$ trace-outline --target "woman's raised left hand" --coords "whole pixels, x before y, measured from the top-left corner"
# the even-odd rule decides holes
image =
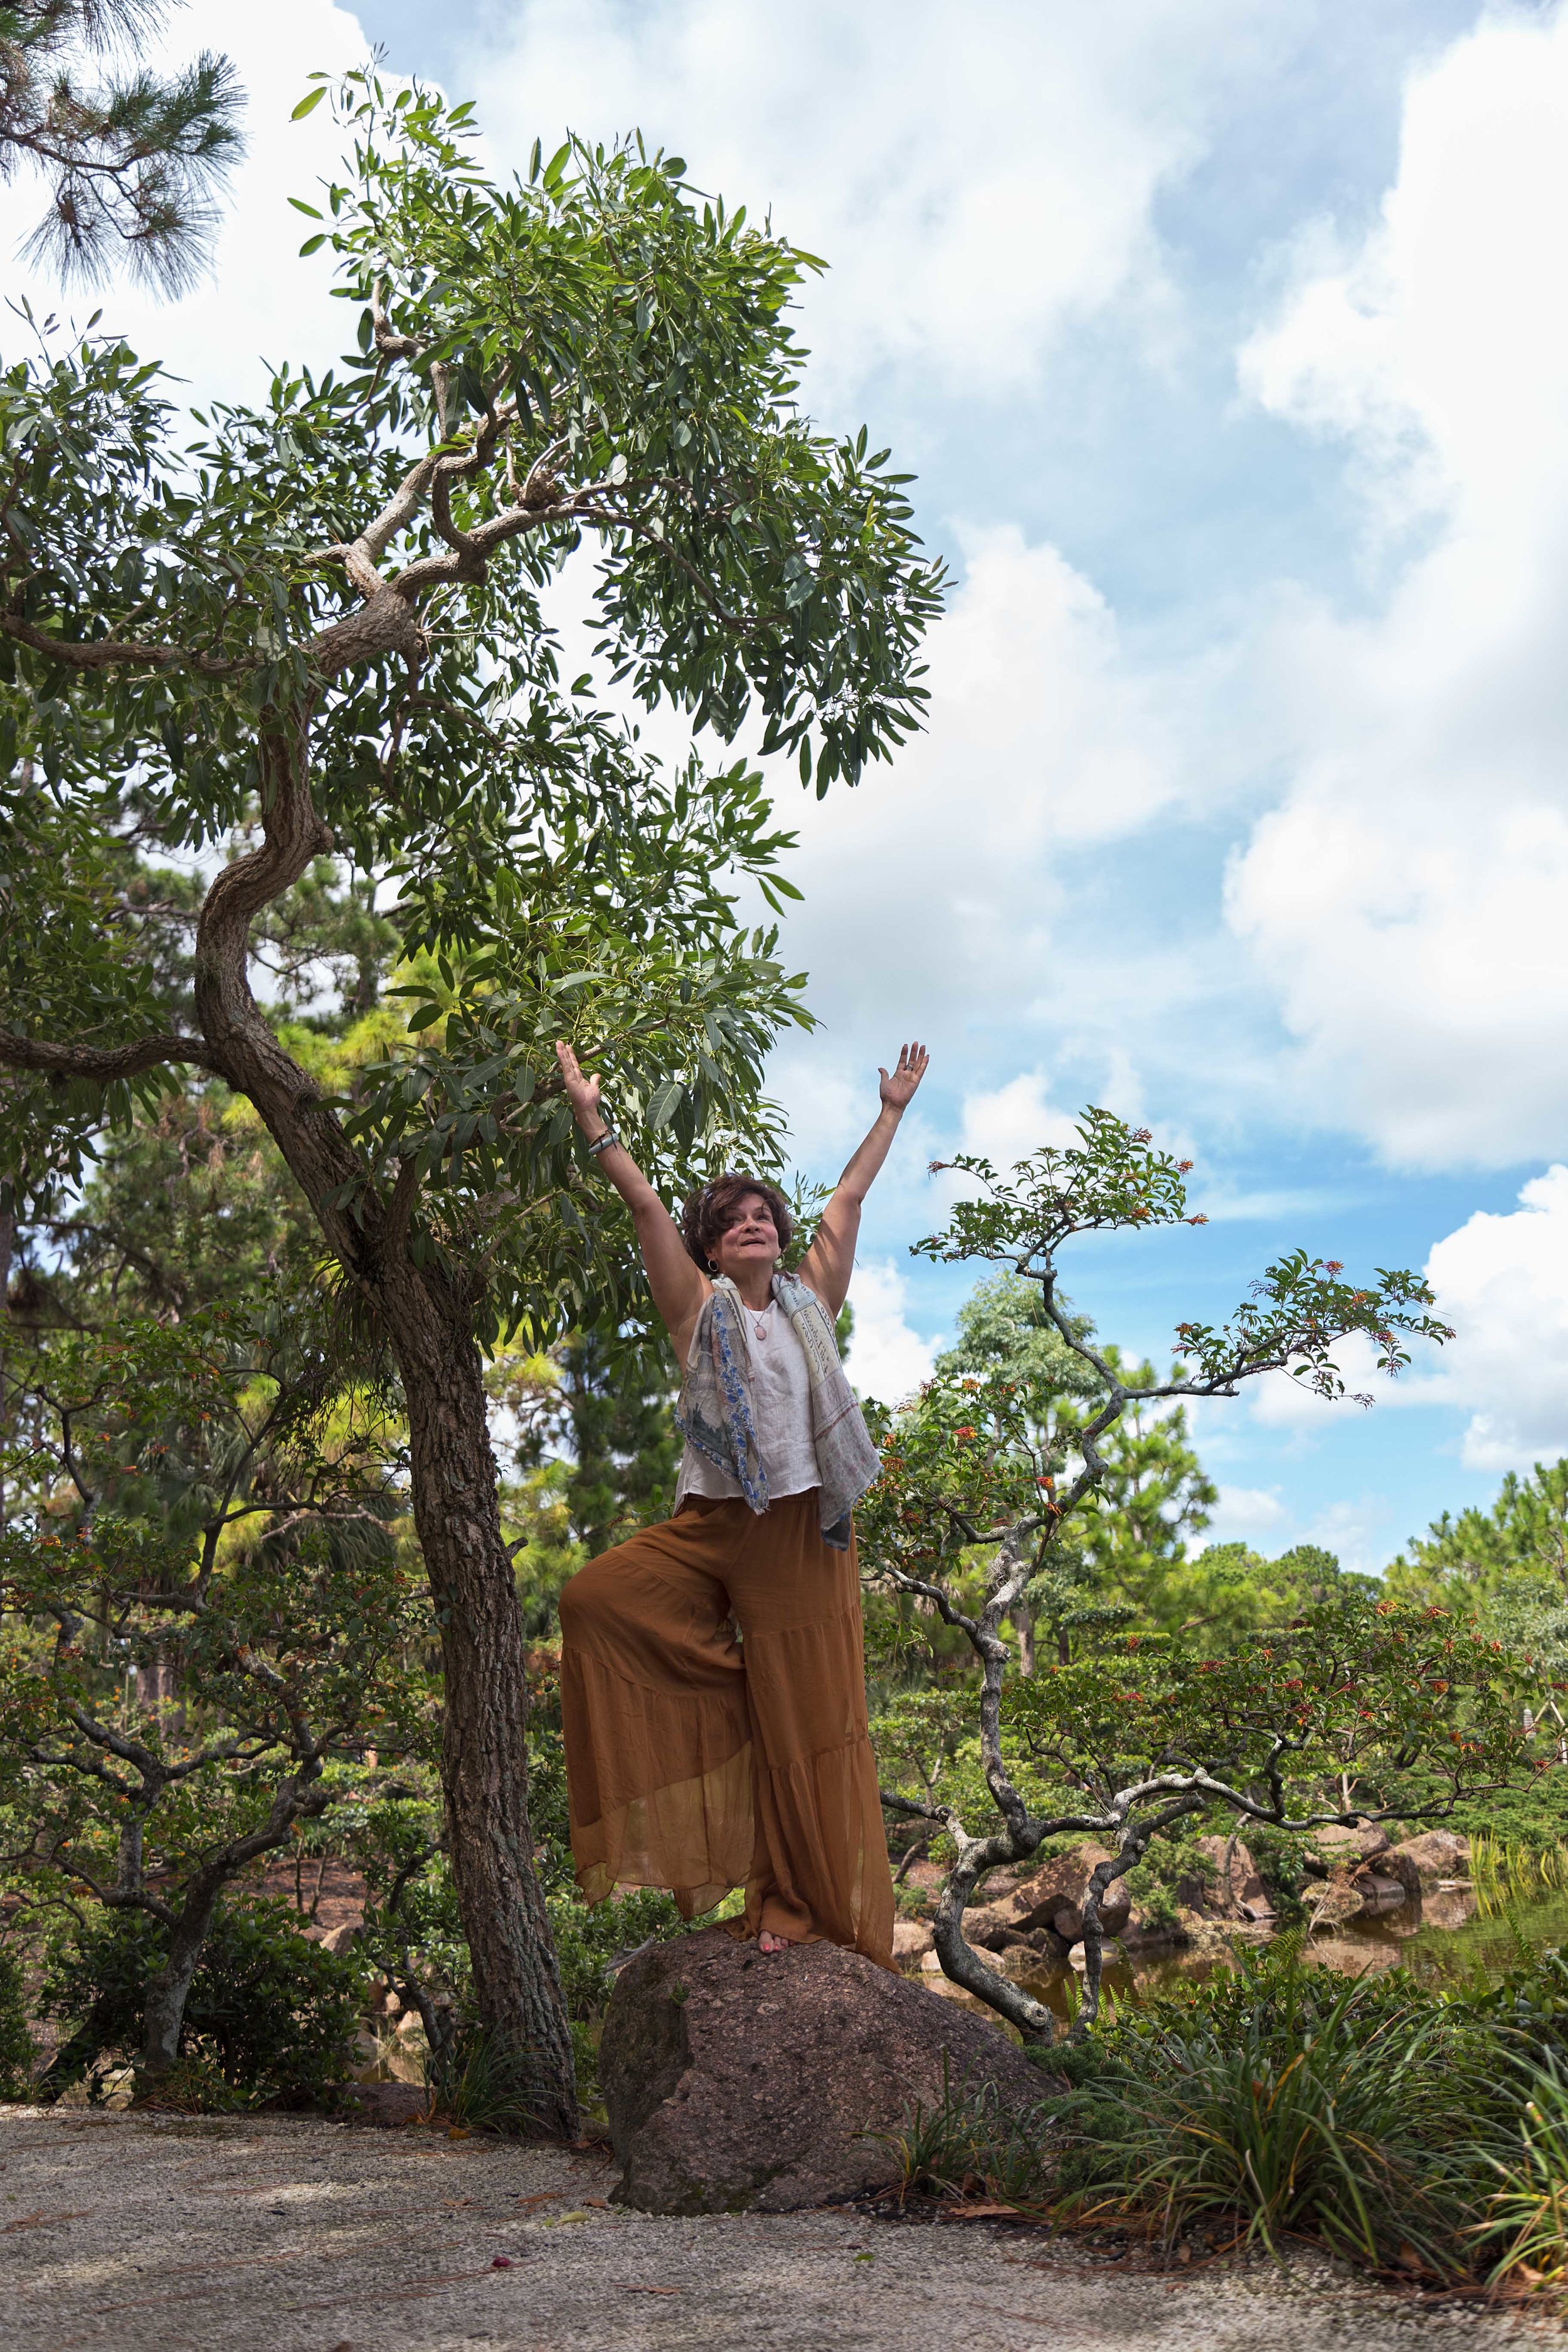
[[[600,1107],[600,1080],[596,1075],[587,1076],[582,1070],[574,1049],[563,1041],[558,1041],[555,1049],[564,1093],[579,1126],[584,1132],[605,1124]]]
[[[929,1054],[922,1044],[916,1042],[901,1045],[896,1066],[891,1074],[885,1068],[879,1068],[879,1092],[882,1104],[901,1113],[913,1097],[929,1066]]]

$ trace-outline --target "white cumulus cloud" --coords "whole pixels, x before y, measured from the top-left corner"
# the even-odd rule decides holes
[[[1163,678],[1142,674],[1122,647],[1114,616],[1093,587],[1053,547],[1029,543],[1015,525],[957,533],[967,564],[948,611],[928,638],[929,726],[900,752],[894,772],[875,766],[857,792],[837,790],[820,803],[783,793],[779,810],[803,835],[789,871],[806,895],[790,921],[790,949],[814,973],[813,1001],[833,1024],[879,1022],[972,1054],[965,1030],[982,1005],[994,1026],[1013,1033],[1037,1017],[1037,1000],[1061,978],[1052,934],[1062,899],[1053,850],[1130,834],[1188,789]]]
[[[1432,1249],[1426,1270],[1437,1298],[1436,1313],[1455,1327],[1457,1337],[1443,1351],[1441,1384],[1454,1402],[1470,1408],[1461,1452],[1468,1467],[1496,1472],[1568,1454],[1568,1166],[1556,1164],[1521,1188],[1519,1209],[1506,1214],[1478,1213]]]
[[[1069,1147],[1079,1140],[1072,1118],[1049,1104],[1043,1073],[1026,1072],[994,1090],[969,1093],[963,1103],[960,1150],[987,1158],[1003,1171],[1044,1146]]]
[[[912,1394],[930,1375],[942,1341],[923,1339],[908,1323],[909,1284],[905,1276],[890,1260],[872,1260],[857,1263],[851,1294],[855,1327],[845,1360],[848,1377],[860,1394],[894,1405]]]
[[[1289,1514],[1278,1490],[1220,1485],[1218,1501],[1211,1508],[1209,1527],[1194,1539],[1189,1549],[1199,1551],[1208,1545],[1240,1541],[1267,1550],[1269,1538],[1285,1521]]]
[[[1306,431],[1342,437],[1367,504],[1369,560],[1393,579],[1363,614],[1334,614],[1303,597],[1282,602],[1257,655],[1292,780],[1230,874],[1229,916],[1272,986],[1297,1046],[1290,1075],[1305,1106],[1360,1129],[1394,1160],[1412,1165],[1502,1164],[1561,1149],[1568,1116],[1568,1072],[1558,1046],[1568,1014],[1568,668],[1561,652],[1568,628],[1568,318],[1556,296],[1568,250],[1568,13],[1493,10],[1408,89],[1399,171],[1373,234],[1332,267],[1310,271],[1274,325],[1243,352],[1242,379],[1257,400]]]
[[[761,8],[749,0],[527,0],[503,21],[488,17],[470,54],[494,146],[514,161],[559,125],[606,138],[634,127],[684,155],[700,184],[772,214],[790,239],[832,263],[831,276],[806,296],[807,329],[827,378],[853,383],[881,363],[913,364],[987,400],[1030,383],[1062,328],[1116,307],[1145,311],[1156,340],[1163,331],[1166,273],[1150,215],[1159,191],[1201,160],[1215,103],[1235,79],[1264,70],[1299,37],[1308,12],[1269,0],[1130,0],[1116,9],[1087,9],[1030,0],[979,0],[958,16],[939,0],[795,0],[786,8]]]

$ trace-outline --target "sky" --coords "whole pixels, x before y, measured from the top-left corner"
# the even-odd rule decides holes
[[[119,289],[104,314],[206,395],[254,393],[265,361],[325,357],[342,336],[323,255],[300,261],[295,212],[336,156],[328,110],[289,122],[307,76],[384,49],[387,68],[477,100],[490,166],[506,173],[567,127],[606,139],[635,127],[832,266],[802,299],[809,405],[825,427],[869,430],[915,472],[919,528],[952,567],[952,602],[930,637],[931,723],[895,762],[819,804],[779,776],[803,899],[785,939],[823,1026],[774,1066],[801,1169],[831,1179],[876,1110],[876,1070],[908,1035],[930,1042],[933,1067],[865,1216],[851,1370],[864,1390],[897,1396],[930,1368],[972,1278],[909,1257],[945,1209],[926,1163],[963,1147],[1002,1160],[1065,1136],[1087,1102],[1138,1118],[1196,1162],[1194,1199],[1208,1225],[1086,1246],[1067,1280],[1104,1336],[1163,1360],[1176,1320],[1217,1318],[1282,1250],[1426,1271],[1457,1338],[1361,1407],[1323,1405],[1275,1379],[1198,1413],[1199,1444],[1223,1495],[1211,1534],[1272,1552],[1310,1539],[1375,1570],[1441,1511],[1490,1499],[1502,1473],[1568,1452],[1568,441],[1567,436],[1568,7],[1453,0],[451,0],[438,12],[405,0],[274,0],[264,13],[195,0],[168,22],[170,55],[226,47],[249,90],[248,146],[209,283],[174,307]],[[25,179],[0,193],[0,238],[13,250],[38,196]]]

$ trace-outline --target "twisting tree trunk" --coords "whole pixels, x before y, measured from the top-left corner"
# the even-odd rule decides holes
[[[136,2072],[145,2084],[162,2080],[177,2063],[184,2015],[192,1982],[211,1927],[225,1874],[207,1872],[195,1881],[171,1931],[167,1957],[148,1983],[143,2017],[143,2041]]]
[[[527,1805],[525,1651],[521,1618],[500,1522],[496,1466],[489,1440],[482,1360],[472,1328],[473,1301],[437,1261],[416,1266],[406,1244],[411,1196],[401,1182],[384,1198],[305,1074],[279,1045],[251,993],[247,974],[250,926],[260,909],[288,888],[332,842],[310,799],[303,715],[277,719],[263,734],[263,845],[215,878],[203,909],[196,939],[195,989],[198,1020],[213,1067],[256,1105],[346,1273],[384,1329],[402,1379],[409,1417],[414,1514],[441,1631],[445,1680],[443,1777],[452,1862],[481,2016],[488,2029],[524,2057],[540,2127],[571,2137],[577,2120],[571,2039],[533,1859]]]

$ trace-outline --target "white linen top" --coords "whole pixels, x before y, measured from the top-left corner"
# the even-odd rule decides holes
[[[821,1484],[813,1439],[809,1370],[804,1349],[788,1316],[774,1298],[760,1312],[742,1305],[750,1359],[751,1384],[758,1444],[771,1500],[813,1489]],[[739,1498],[742,1491],[738,1482],[687,1441],[677,1486],[677,1505],[687,1492],[717,1498]]]

